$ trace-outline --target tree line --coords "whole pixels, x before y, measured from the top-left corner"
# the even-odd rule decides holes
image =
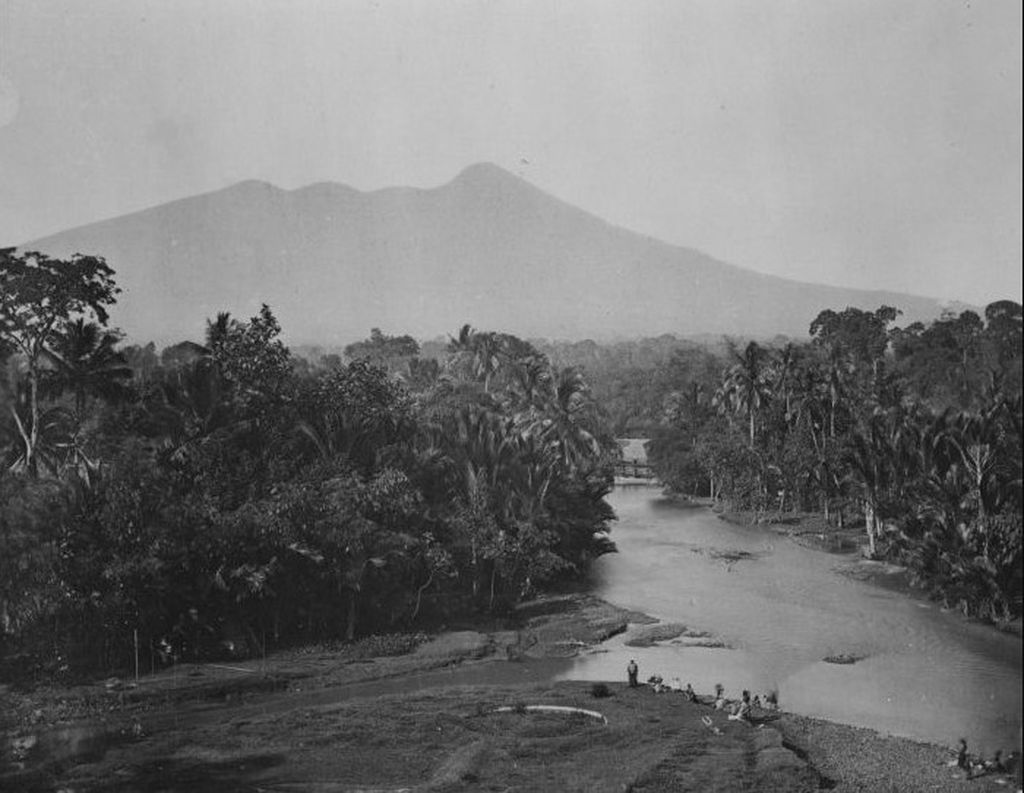
[[[533,342],[464,325],[440,346],[372,329],[369,338],[314,361],[291,354],[270,307],[245,321],[220,313],[192,340],[165,347],[130,345],[107,322],[118,293],[114,273],[99,256],[62,259],[4,249],[0,259],[0,656],[18,650],[49,669],[97,669],[125,663],[134,639],[163,659],[204,657],[232,646],[250,654],[290,643],[348,638],[478,611],[500,611],[549,584],[583,573],[592,559],[614,549],[607,532],[614,515],[606,502],[619,435],[650,435],[649,456],[666,485],[769,518],[815,511],[832,526],[862,526],[869,555],[901,562],[940,598],[970,614],[1001,621],[1021,614],[1021,305],[1005,301],[900,328],[896,309],[824,311],[811,323],[808,340],[686,342],[669,336],[617,344]]]
[[[824,311],[811,323],[807,342],[730,344],[723,359],[702,351],[679,351],[669,366],[674,386],[662,399],[662,412],[648,449],[660,479],[676,490],[708,496],[730,508],[776,517],[795,512],[818,512],[828,524],[863,526],[867,555],[907,564],[917,581],[949,605],[988,620],[1003,621],[1021,616],[1022,417],[1021,388],[1022,317],[1020,304],[1002,300],[986,307],[983,317],[972,311],[948,312],[932,323],[896,327],[897,309]]]
[[[500,611],[556,581],[582,574],[591,560],[614,549],[607,532],[614,516],[606,501],[616,446],[579,370],[554,365],[532,345],[512,335],[461,327],[440,359],[421,359],[410,337],[388,337],[377,329],[343,361],[336,357],[311,363],[291,355],[269,306],[245,321],[223,313],[208,321],[202,342],[186,341],[158,352],[153,344],[126,346],[107,320],[118,293],[113,272],[100,257],[76,256],[66,260],[8,249],[0,256],[0,651],[25,653],[38,668],[69,671],[124,666],[137,638],[146,657],[199,658],[230,650],[254,653],[291,643],[354,637],[477,611]]]

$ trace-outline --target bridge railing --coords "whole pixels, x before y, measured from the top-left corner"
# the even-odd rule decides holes
[[[623,461],[615,462],[614,471],[615,475],[620,476],[651,479],[656,477],[652,467],[648,464]]]

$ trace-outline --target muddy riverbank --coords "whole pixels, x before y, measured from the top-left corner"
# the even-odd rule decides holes
[[[730,720],[707,706],[685,702],[683,696],[610,681],[603,687],[580,681],[549,682],[577,656],[602,652],[602,642],[625,635],[663,640],[685,626],[659,626],[649,617],[583,594],[540,599],[522,607],[513,626],[500,630],[461,630],[386,642],[290,651],[253,663],[188,665],[133,681],[107,680],[72,688],[0,692],[0,706],[7,715],[0,789],[33,791],[366,791],[577,790],[582,791],[883,790],[1004,790],[996,775],[970,781],[955,779],[948,749],[785,714],[764,714],[758,725]],[[608,723],[577,713],[527,711],[527,704],[598,711]],[[366,648],[399,648],[401,655],[372,655]]]

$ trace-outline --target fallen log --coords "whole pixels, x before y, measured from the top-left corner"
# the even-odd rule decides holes
[[[568,713],[576,713],[601,720],[604,725],[608,726],[608,719],[600,712],[575,707],[552,705],[527,705],[525,706],[505,706],[497,708],[494,712],[518,712],[521,710],[543,712]]]

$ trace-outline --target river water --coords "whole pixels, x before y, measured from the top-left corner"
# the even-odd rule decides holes
[[[1021,725],[1021,639],[967,621],[935,605],[840,574],[835,568],[854,559],[806,548],[769,531],[725,523],[708,509],[671,503],[650,487],[619,487],[608,497],[619,518],[612,534],[620,552],[602,557],[594,566],[590,589],[606,601],[717,635],[733,649],[687,647],[669,642],[650,648],[629,648],[621,636],[602,645],[602,651],[581,657],[561,677],[596,681],[624,678],[627,661],[636,657],[643,680],[651,674],[692,683],[697,692],[711,692],[718,681],[735,698],[743,688],[757,693],[775,689],[785,710],[950,746],[963,735],[974,753],[1015,747]],[[856,664],[829,664],[821,659],[840,654],[866,656]],[[730,562],[729,553],[746,552],[750,557]]]
[[[1021,640],[969,622],[928,603],[844,576],[835,569],[853,558],[807,549],[766,530],[727,524],[705,508],[674,504],[649,487],[619,487],[608,497],[619,518],[613,532],[620,553],[604,556],[593,565],[589,590],[606,601],[718,636],[732,648],[700,648],[667,642],[646,649],[625,646],[629,633],[613,638],[579,658],[535,660],[516,664],[471,664],[389,680],[377,680],[330,689],[263,696],[250,705],[232,706],[232,717],[318,706],[364,696],[397,695],[442,686],[539,684],[552,680],[623,680],[629,658],[638,660],[642,680],[652,674],[691,683],[698,692],[710,693],[719,681],[733,698],[744,688],[763,693],[774,688],[784,710],[950,746],[963,735],[973,752],[990,756],[995,749],[1011,750],[1018,742],[1021,714]],[[89,723],[62,728],[42,737],[45,752],[59,758],[101,753],[116,737],[105,725]],[[222,719],[224,705],[199,704],[147,721],[148,729],[160,729],[183,720],[193,724]],[[842,665],[823,663],[823,657],[842,654],[864,656],[857,664]]]

